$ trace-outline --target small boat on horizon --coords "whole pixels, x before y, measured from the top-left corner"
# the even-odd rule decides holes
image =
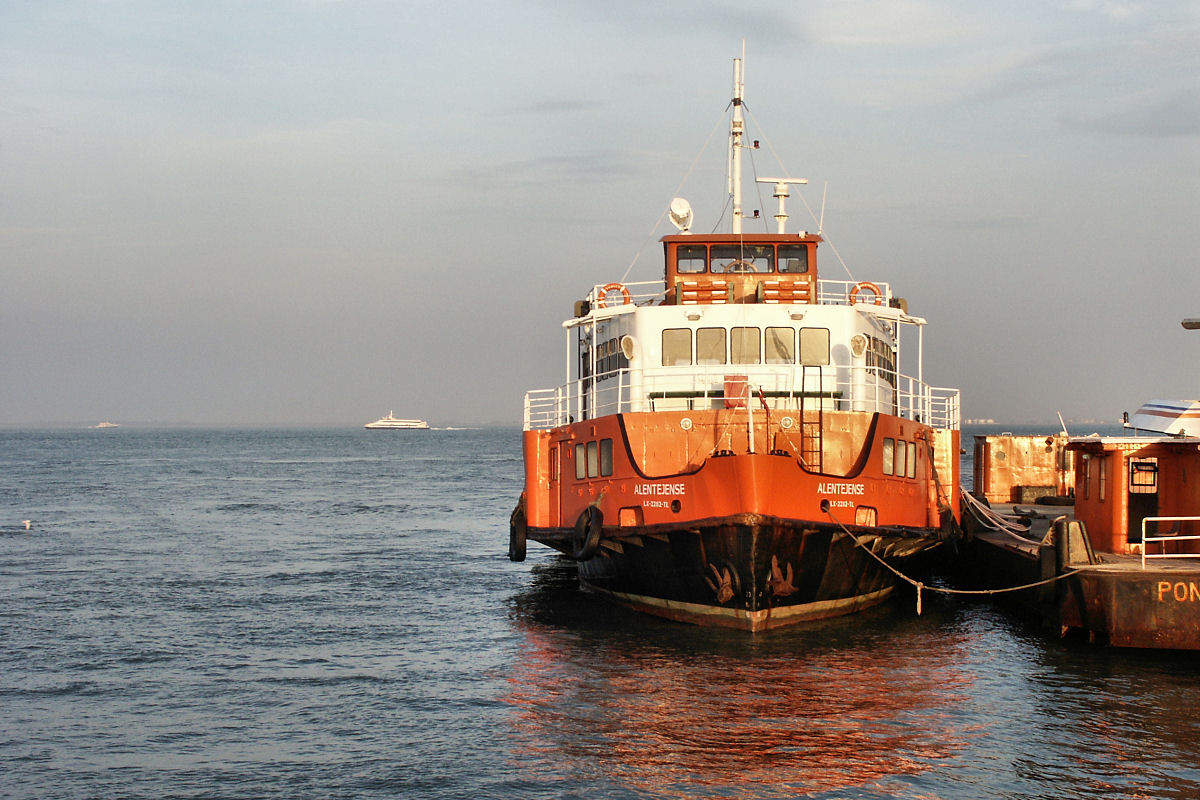
[[[114,428],[119,427],[118,423],[114,423],[109,421],[104,421],[90,427],[95,429]]]
[[[368,423],[363,426],[367,429],[378,430],[426,430],[430,428],[426,421],[419,419],[403,419],[394,417],[393,412],[389,411],[388,415],[373,422]]]

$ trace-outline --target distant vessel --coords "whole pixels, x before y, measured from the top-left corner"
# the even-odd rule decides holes
[[[389,411],[388,415],[380,419],[373,422],[367,423],[364,427],[368,429],[418,429],[422,430],[430,428],[425,420],[415,419],[400,419],[393,416],[393,412]]]
[[[119,425],[108,421],[103,421],[92,427],[97,429],[108,428],[112,428],[119,427]]]

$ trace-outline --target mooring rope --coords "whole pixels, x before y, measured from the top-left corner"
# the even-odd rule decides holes
[[[916,609],[919,616],[922,612],[922,594],[924,590],[947,595],[982,596],[994,595],[1025,590],[1053,583],[1073,573],[1073,570],[1032,583],[1018,586],[996,589],[982,589],[978,590],[958,589],[926,585],[922,582],[905,575],[860,541],[834,514],[831,507],[823,510],[830,518],[853,542],[899,578],[916,588]]]

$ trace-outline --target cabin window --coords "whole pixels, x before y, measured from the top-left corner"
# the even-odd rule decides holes
[[[599,470],[601,476],[611,476],[613,473],[613,440],[609,438],[599,440]]]
[[[711,272],[716,273],[763,273],[772,272],[774,267],[774,247],[770,245],[723,245],[712,247]]]
[[[804,365],[828,365],[830,361],[830,351],[829,344],[830,334],[828,329],[820,328],[801,328],[800,333],[800,362]]]
[[[908,452],[908,457],[907,461],[908,465],[908,478],[916,478],[916,468],[917,446],[915,442],[910,442],[907,444]]]
[[[907,473],[906,458],[907,450],[905,441],[898,441],[895,448],[894,475],[898,477],[904,477]]]
[[[587,477],[586,472],[586,445],[582,443],[575,444],[575,475],[576,479],[583,479]]]
[[[696,364],[701,365],[720,365],[726,363],[726,337],[724,328],[699,328],[696,333]]]
[[[691,365],[692,361],[691,338],[692,333],[690,328],[675,328],[662,330],[662,366],[670,366]]]
[[[777,327],[768,327],[765,331],[765,364],[795,364],[795,332],[793,328]]]
[[[783,273],[807,273],[809,268],[808,259],[808,247],[801,245],[780,245],[778,249],[778,272]]]
[[[586,444],[587,458],[587,476],[591,478],[597,477],[599,473],[599,468],[598,447],[597,442],[593,441]]]
[[[676,252],[676,262],[677,272],[683,274],[701,273],[705,271],[707,263],[707,247],[703,245],[680,245]]]
[[[738,364],[756,364],[761,363],[759,329],[755,327],[735,327],[730,330],[731,338],[731,363]]]
[[[1157,493],[1157,487],[1158,469],[1157,458],[1145,458],[1143,459],[1130,459],[1129,466],[1130,486],[1129,490],[1131,494],[1152,494]]]
[[[1098,460],[1098,500],[1103,503],[1106,499],[1106,491],[1107,475],[1108,457],[1103,457]]]
[[[1090,499],[1090,491],[1092,458],[1086,453],[1083,457],[1083,465],[1084,481],[1083,479],[1084,495],[1084,499]]]
[[[885,475],[892,475],[893,473],[895,454],[895,440],[891,438],[886,438],[883,440],[882,457],[882,470]]]

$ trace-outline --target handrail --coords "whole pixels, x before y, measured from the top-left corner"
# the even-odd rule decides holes
[[[1200,553],[1167,553],[1147,554],[1146,544],[1150,542],[1160,542],[1194,540],[1200,540],[1200,535],[1171,535],[1146,537],[1147,522],[1179,522],[1200,521],[1200,516],[1164,516],[1162,517],[1144,517],[1141,524],[1141,568],[1145,569],[1147,558],[1195,558],[1200,557]]]
[[[896,376],[896,387],[881,379],[879,367],[825,367],[820,387],[805,378],[803,365],[722,365],[682,367],[624,368],[585,379],[577,379],[554,388],[528,391],[525,397],[524,422],[525,430],[550,428],[610,414],[655,410],[657,401],[694,399],[714,403],[723,402],[726,375],[746,375],[755,395],[761,393],[774,409],[798,408],[801,401],[818,393],[831,410],[848,410],[894,414],[939,428],[957,429],[961,426],[959,390],[930,386],[903,374]]]

